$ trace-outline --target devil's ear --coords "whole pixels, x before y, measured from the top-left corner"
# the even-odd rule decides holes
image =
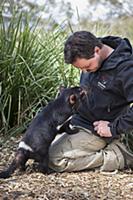
[[[69,101],[72,106],[73,105],[76,103],[76,97],[73,93],[71,96],[70,94]]]
[[[64,86],[60,86],[57,93],[56,97],[60,96],[66,87]]]
[[[59,89],[59,93],[61,94],[64,90],[66,87],[64,86],[60,86]]]
[[[82,85],[81,87],[84,93],[86,94],[90,94],[91,92],[91,87],[87,85],[86,87],[86,85]]]

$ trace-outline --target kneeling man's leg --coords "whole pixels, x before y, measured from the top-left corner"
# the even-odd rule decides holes
[[[116,169],[120,169],[124,167],[124,161],[123,157],[121,153],[117,147],[114,151],[114,146],[108,147],[105,141],[101,138],[96,136],[89,131],[85,129],[80,129],[80,131],[76,134],[70,135],[66,134],[66,133],[52,143],[52,144],[49,151],[49,167],[58,172],[69,171],[78,171],[86,169],[90,169],[99,168],[104,171],[112,171]]]

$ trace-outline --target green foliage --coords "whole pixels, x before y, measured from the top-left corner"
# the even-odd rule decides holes
[[[77,83],[77,79],[79,71],[74,69],[69,66],[65,66],[63,59],[63,44],[65,36],[65,33],[63,32],[57,27],[51,32],[41,31],[37,29],[37,23],[30,27],[30,21],[28,20],[28,16],[24,16],[21,14],[14,14],[9,22],[5,22],[3,18],[1,12],[0,17],[0,85],[0,124],[1,134],[15,133],[23,130],[25,126],[39,109],[43,105],[44,105],[52,98],[54,98],[60,85],[64,85],[69,86]]]

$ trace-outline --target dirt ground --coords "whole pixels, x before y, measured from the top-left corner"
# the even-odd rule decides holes
[[[124,172],[106,173],[104,174],[97,171],[88,171],[72,173],[54,173],[49,175],[45,175],[37,172],[34,172],[32,166],[32,161],[29,161],[27,171],[23,173],[18,171],[10,178],[6,179],[0,179],[0,200],[33,200],[31,199],[40,200],[133,200],[133,172],[129,170],[123,171]],[[0,170],[2,170],[11,160],[13,156],[17,146],[19,140],[15,138],[11,138],[8,142],[4,143],[4,147],[0,147]]]

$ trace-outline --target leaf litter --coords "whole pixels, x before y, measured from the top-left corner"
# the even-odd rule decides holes
[[[41,173],[33,171],[33,162],[29,159],[28,166],[26,172],[22,172],[16,171],[10,178],[6,179],[0,179],[0,200],[33,200],[31,199],[40,200],[133,200],[133,173],[131,170],[117,171],[114,173],[101,173],[97,170],[93,171],[71,172],[67,173],[68,172],[60,173],[53,173],[49,175],[45,175]],[[13,137],[5,143],[3,147],[0,147],[0,170],[4,169],[11,161],[13,157],[20,139],[20,138]]]

